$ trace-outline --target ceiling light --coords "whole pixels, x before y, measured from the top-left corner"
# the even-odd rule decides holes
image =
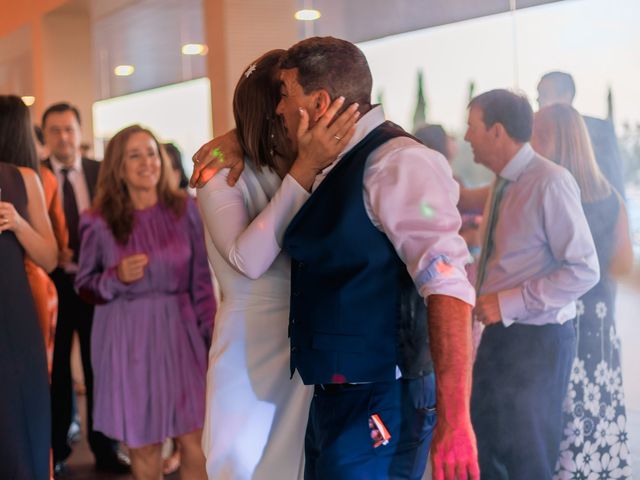
[[[295,19],[300,20],[309,21],[318,19],[321,15],[319,11],[314,9],[304,9],[298,11],[294,14]]]
[[[183,55],[207,55],[208,49],[206,45],[194,43],[184,44],[181,50]]]
[[[135,70],[134,66],[132,65],[117,65],[114,70],[114,74],[117,76],[129,76],[133,74]]]
[[[29,107],[33,105],[35,102],[35,97],[33,96],[22,96],[21,98],[24,104]]]

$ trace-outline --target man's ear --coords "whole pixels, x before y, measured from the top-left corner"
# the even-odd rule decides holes
[[[497,140],[501,139],[506,135],[508,135],[502,123],[496,122],[493,126],[493,131],[494,139]]]
[[[331,98],[328,92],[323,89],[321,89],[313,93],[313,121],[316,122],[327,110],[331,104]]]

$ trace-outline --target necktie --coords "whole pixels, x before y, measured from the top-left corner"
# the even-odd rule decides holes
[[[481,254],[478,265],[476,281],[476,291],[479,296],[480,291],[485,275],[486,266],[493,247],[493,234],[497,221],[499,205],[506,185],[508,184],[508,180],[498,176],[493,186],[489,209],[485,223],[486,227],[484,235]]]
[[[74,189],[68,177],[71,168],[63,168],[61,171],[64,177],[63,186],[63,207],[69,235],[69,248],[73,250],[73,261],[77,263],[79,247],[79,216]]]

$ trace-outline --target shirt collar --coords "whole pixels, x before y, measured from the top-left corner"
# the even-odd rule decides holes
[[[82,172],[82,161],[81,156],[76,156],[74,163],[71,167],[68,167],[61,162],[53,155],[51,155],[50,160],[54,173],[58,174],[64,168],[68,168],[72,171],[76,171],[80,173]]]
[[[519,177],[525,169],[535,154],[535,153],[530,144],[527,141],[519,150],[509,162],[503,168],[499,174],[500,177],[513,182],[517,181]]]
[[[361,141],[373,130],[383,123],[385,120],[384,112],[381,105],[376,105],[358,120],[355,126],[355,133],[342,151],[338,156],[338,160],[345,155],[356,145]]]

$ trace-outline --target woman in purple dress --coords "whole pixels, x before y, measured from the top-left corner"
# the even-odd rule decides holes
[[[95,376],[94,391],[94,427],[109,436],[126,443],[130,450],[132,469],[136,479],[162,479],[161,443],[168,437],[177,438],[182,452],[181,478],[206,479],[204,457],[200,446],[201,432],[204,419],[205,379],[215,304],[205,248],[202,225],[195,202],[172,187],[169,180],[169,163],[151,131],[133,125],[117,133],[109,143],[101,169],[93,209],[82,217],[80,228],[82,246],[75,286],[80,295],[96,304],[92,334],[92,364]]]

